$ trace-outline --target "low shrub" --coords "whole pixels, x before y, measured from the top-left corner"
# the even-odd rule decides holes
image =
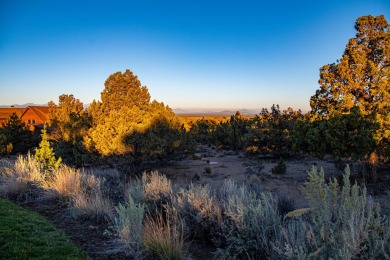
[[[143,174],[142,178],[143,194],[143,198],[148,208],[148,210],[152,212],[156,210],[161,210],[163,205],[171,204],[171,200],[173,195],[173,190],[171,181],[165,176],[156,171],[151,171],[153,172]]]
[[[220,237],[220,243],[215,256],[221,259],[227,259],[246,258],[253,259],[269,257],[272,253],[272,244],[278,236],[281,222],[281,218],[278,210],[277,199],[268,193],[257,194],[256,192],[248,190],[246,186],[238,186],[232,181],[227,181],[223,188],[223,195],[226,199],[223,204],[223,222]]]
[[[115,209],[117,216],[113,218],[113,228],[116,234],[131,250],[132,255],[136,258],[142,256],[142,242],[143,224],[144,214],[145,212],[143,204],[139,204],[135,203],[131,196],[128,196],[127,202],[123,205],[120,203]]]
[[[271,169],[273,170],[271,170],[273,174],[286,174],[287,167],[285,163],[284,163],[282,159],[281,159],[276,166]]]
[[[144,203],[144,188],[141,180],[140,179],[137,179],[133,180],[125,186],[124,191],[124,195],[127,200],[131,199],[129,197],[134,200],[134,202],[139,204]]]
[[[188,189],[182,189],[177,193],[174,201],[173,208],[179,211],[186,224],[187,229],[186,230],[188,236],[204,239],[211,238],[213,232],[219,225],[222,221],[221,208],[218,200],[212,193],[208,185],[201,186],[199,185],[190,184]]]
[[[213,168],[209,166],[206,166],[205,169],[205,173],[210,174],[214,173],[213,172]]]
[[[286,214],[295,210],[295,203],[294,198],[288,197],[284,196],[286,197],[278,197],[278,209],[281,215],[281,216],[285,216]]]
[[[315,258],[326,259],[386,259],[390,258],[390,223],[388,218],[380,215],[379,207],[374,205],[372,199],[368,196],[365,188],[360,188],[357,184],[351,185],[349,178],[350,174],[349,166],[346,168],[343,180],[343,185],[341,189],[336,179],[332,180],[328,185],[325,181],[323,169],[318,172],[315,166],[309,173],[309,178],[302,190],[308,200],[310,205],[310,209],[308,217],[304,218],[298,217],[286,222],[283,226],[281,233],[281,237],[276,248],[282,255],[292,259],[311,259]]]

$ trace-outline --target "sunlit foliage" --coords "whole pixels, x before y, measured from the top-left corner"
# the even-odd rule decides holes
[[[48,139],[47,131],[45,127],[42,131],[41,137],[42,139],[39,145],[39,146],[40,147],[35,149],[35,157],[37,161],[41,163],[45,171],[46,170],[57,169],[59,166],[62,160],[61,158],[56,158],[52,147]]]
[[[82,103],[72,95],[63,94],[59,96],[59,101],[57,106],[53,101],[49,102],[49,111],[50,125],[52,130],[51,133],[52,137],[57,137],[54,139],[62,140],[66,142],[72,142],[74,143],[82,139],[82,137],[86,132],[88,128],[88,124],[86,114]]]
[[[383,15],[375,17],[371,16],[363,16],[358,18],[355,25],[356,32],[356,37],[349,40],[343,55],[336,63],[325,65],[320,70],[320,87],[311,98],[310,103],[312,110],[313,118],[327,118],[332,117],[334,113],[349,114],[356,105],[363,115],[373,114],[380,126],[374,137],[378,143],[377,151],[383,154],[389,151],[390,127],[390,38],[389,25]]]
[[[142,86],[138,78],[130,70],[126,70],[124,73],[120,72],[115,73],[109,76],[105,83],[105,88],[101,94],[102,101],[94,101],[89,108],[88,112],[92,119],[92,127],[89,131],[89,135],[85,137],[84,144],[91,150],[95,150],[103,156],[116,156],[131,155],[133,159],[146,158],[161,158],[171,154],[181,146],[180,123],[171,109],[163,104],[156,101],[150,101],[150,96],[146,86]]]
[[[81,102],[72,95],[63,94],[59,96],[58,106],[53,101],[49,102],[49,114],[50,124],[49,131],[51,139],[55,140],[54,147],[56,154],[62,157],[66,163],[80,166],[84,164],[89,156],[88,155],[82,144],[83,138],[87,133],[91,125],[90,119],[83,107],[83,103]]]

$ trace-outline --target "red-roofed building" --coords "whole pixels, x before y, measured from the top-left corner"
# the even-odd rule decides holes
[[[8,108],[0,108],[0,127],[4,124],[5,124],[8,118],[12,113],[16,113],[22,121],[26,123],[30,130],[34,131],[37,127],[39,129],[43,127],[43,125],[49,121],[48,115],[49,113],[49,107],[45,106],[29,106],[25,108],[16,108],[12,107]]]

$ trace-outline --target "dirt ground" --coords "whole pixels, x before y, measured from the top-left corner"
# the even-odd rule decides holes
[[[287,167],[285,174],[276,174],[272,173],[272,169],[277,165],[280,159],[262,156],[254,157],[248,157],[239,152],[220,150],[212,146],[199,146],[194,156],[190,158],[180,161],[172,161],[166,166],[158,168],[158,171],[166,175],[175,183],[179,185],[187,184],[191,182],[201,184],[208,184],[212,187],[220,187],[226,179],[231,179],[240,184],[259,184],[261,191],[270,192],[280,198],[290,198],[294,199],[296,209],[308,206],[307,202],[299,188],[304,184],[307,179],[308,173],[314,165],[318,170],[322,168],[324,171],[326,179],[336,177],[340,178],[344,170],[347,163],[336,163],[333,159],[329,157],[322,160],[311,157],[304,157],[292,159],[287,159],[283,161]],[[385,203],[389,198],[390,194],[386,194],[386,188],[390,189],[390,175],[389,168],[380,170],[381,178],[378,185],[367,184],[369,194],[373,195],[376,200],[381,203],[384,210],[390,212],[390,203]],[[355,175],[357,181],[363,181],[356,176],[362,171],[362,166],[356,163],[350,162],[351,175]]]
[[[186,185],[190,183],[207,184],[212,188],[219,187],[229,178],[240,184],[257,184],[262,191],[270,192],[282,198],[294,199],[295,208],[307,207],[307,202],[299,188],[307,179],[307,172],[314,166],[324,169],[326,178],[341,176],[342,169],[345,165],[336,164],[331,158],[321,160],[309,157],[284,160],[287,169],[285,174],[273,174],[271,169],[278,164],[279,158],[261,157],[247,157],[240,153],[231,151],[221,150],[211,146],[199,146],[194,156],[180,161],[170,161],[167,165],[158,167],[155,169],[171,178],[174,185]],[[87,220],[83,221],[75,220],[66,206],[54,201],[31,201],[23,204],[23,206],[37,211],[53,222],[57,227],[61,229],[83,250],[93,259],[132,259],[121,247],[120,243],[110,234],[105,231],[109,230],[109,224],[95,224]],[[390,188],[390,174],[389,167],[383,167],[378,173],[380,178],[377,184],[367,184],[368,193],[373,196],[375,201],[380,202],[384,213],[390,214],[389,194]],[[190,243],[189,251],[193,259],[203,259],[210,258],[213,249],[199,241]],[[86,171],[94,171],[101,177],[112,178],[121,174],[117,169],[107,167],[91,168]],[[362,167],[354,163],[350,165],[353,176],[357,176]]]

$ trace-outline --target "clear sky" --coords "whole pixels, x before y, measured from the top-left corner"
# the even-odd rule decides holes
[[[29,102],[44,104],[51,100],[57,102],[60,94],[72,94],[86,104],[100,97],[105,81],[111,73],[131,69],[148,88],[152,98],[163,102],[173,108],[243,109],[260,109],[276,103],[285,109],[289,106],[308,111],[310,97],[318,89],[319,67],[334,62],[341,57],[348,39],[355,36],[354,23],[359,16],[384,14],[390,22],[390,0],[268,0],[214,1],[210,0],[152,1],[148,0],[106,1],[0,0],[0,105],[23,104]]]

